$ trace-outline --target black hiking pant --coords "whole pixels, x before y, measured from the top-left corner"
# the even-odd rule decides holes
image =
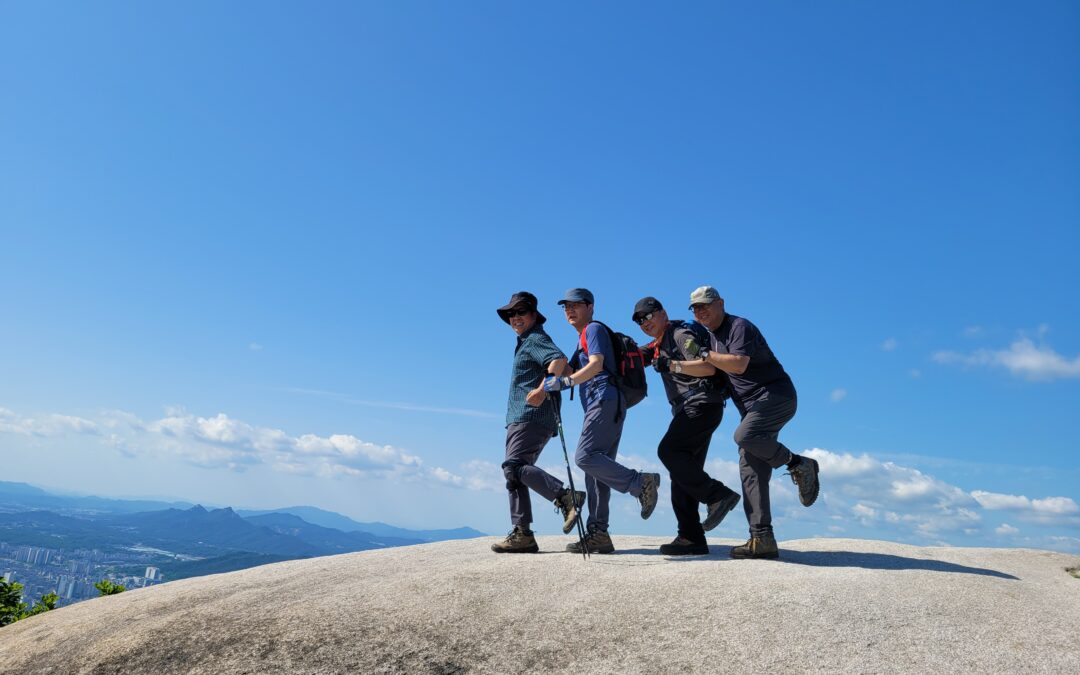
[[[730,490],[721,482],[710,477],[704,468],[712,435],[721,422],[724,409],[723,402],[686,405],[675,415],[659,445],[658,456],[669,472],[671,483],[671,503],[677,519],[679,536],[697,543],[705,543],[706,539],[699,515],[699,506],[717,501]]]

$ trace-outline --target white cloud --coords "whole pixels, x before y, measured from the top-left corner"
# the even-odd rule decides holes
[[[974,499],[984,508],[988,510],[1005,510],[1024,511],[1042,515],[1070,515],[1080,513],[1080,506],[1073,499],[1066,497],[1049,497],[1041,499],[1030,499],[1026,496],[995,493],[975,490],[971,493]]]
[[[893,351],[898,347],[898,341],[894,338],[890,337],[884,341],[881,345],[881,349],[888,352]]]
[[[95,435],[100,433],[99,427],[95,422],[81,417],[51,413],[37,416],[22,416],[6,408],[0,408],[0,433],[10,433],[29,436],[56,436],[70,433]]]
[[[1003,523],[994,530],[996,534],[1004,536],[1009,536],[1018,534],[1021,531],[1017,528],[1012,526],[1007,523]]]
[[[1006,350],[978,350],[969,354],[946,351],[938,351],[932,357],[934,361],[943,364],[954,364],[972,367],[990,367],[1005,368],[1013,375],[1034,381],[1046,381],[1061,378],[1080,378],[1080,356],[1070,358],[1063,356],[1047,346],[1035,344],[1031,339],[1024,337],[1013,342]]]
[[[833,390],[830,394],[830,400],[835,403],[840,401],[844,399],[847,395],[847,390],[842,388],[838,388]]]
[[[261,351],[264,349],[263,345],[253,342],[248,345],[249,350],[254,351]]]

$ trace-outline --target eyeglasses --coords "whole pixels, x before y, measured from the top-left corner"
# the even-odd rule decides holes
[[[695,304],[691,306],[691,310],[695,313],[711,307],[712,303],[698,303],[700,304]]]
[[[656,314],[655,312],[651,312],[646,314],[639,318],[634,319],[635,323],[640,326],[644,323],[653,319]]]
[[[531,313],[533,311],[528,308],[516,308],[507,311],[506,314],[507,318],[513,318],[519,316],[525,316]]]

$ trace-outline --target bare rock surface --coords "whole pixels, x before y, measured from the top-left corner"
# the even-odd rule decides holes
[[[738,561],[727,558],[731,540],[713,543],[710,556],[671,558],[658,554],[659,537],[614,536],[617,554],[583,559],[560,551],[570,537],[541,537],[538,555],[496,555],[487,550],[494,538],[452,541],[274,564],[232,573],[190,579],[92,600],[0,628],[0,669],[5,673],[165,673],[578,672],[1017,672],[1080,673],[1080,581],[1064,571],[1079,564],[1075,556],[1036,550],[914,547],[878,541],[818,539],[781,542],[780,561]]]

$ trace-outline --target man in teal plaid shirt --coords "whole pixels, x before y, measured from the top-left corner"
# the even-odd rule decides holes
[[[554,407],[557,403],[542,388],[543,377],[547,374],[561,375],[566,367],[567,359],[543,329],[546,318],[538,311],[536,296],[522,290],[514,294],[506,305],[497,310],[498,314],[517,334],[506,420],[507,435],[505,460],[502,465],[508,491],[513,529],[504,540],[491,546],[496,553],[533,553],[539,550],[531,528],[532,514],[529,488],[555,505],[563,515],[563,532],[569,532],[575,525],[585,497],[584,491],[573,493],[558,479],[534,465],[546,443],[556,434],[557,426]]]

